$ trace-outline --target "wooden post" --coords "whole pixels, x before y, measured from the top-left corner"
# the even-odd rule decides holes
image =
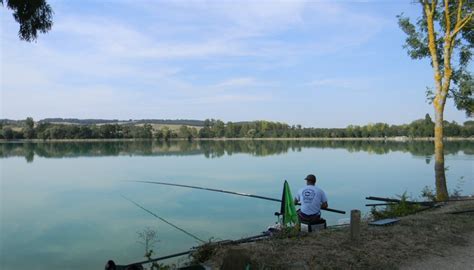
[[[355,210],[351,210],[350,227],[350,237],[352,241],[358,241],[360,237],[360,219],[361,215],[360,210],[354,209]]]

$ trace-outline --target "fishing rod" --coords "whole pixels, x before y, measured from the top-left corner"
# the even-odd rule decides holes
[[[230,191],[203,187],[187,185],[177,184],[164,182],[150,181],[141,181],[135,180],[137,181],[128,181],[131,182],[135,182],[153,184],[172,186],[190,188],[210,191],[224,193],[241,196],[249,197],[258,199],[269,200],[267,201],[283,202],[281,201],[283,200],[274,198],[256,195],[244,193]],[[343,214],[347,213],[345,211],[328,208],[320,209],[322,210]]]
[[[121,195],[123,198],[132,203],[138,207],[152,215],[169,225],[180,231],[197,240],[202,243],[206,243],[207,242],[203,240],[196,236],[177,226],[163,218],[157,215],[151,211],[145,208],[136,202],[128,198],[123,195]]]
[[[229,245],[245,243],[255,242],[265,238],[269,236],[269,234],[267,233],[263,233],[261,234],[244,238],[235,240],[224,240],[216,242],[210,242],[207,244],[216,245]],[[193,248],[187,251],[182,252],[160,257],[129,264],[127,266],[137,265],[141,265],[154,262],[161,261],[163,260],[190,254],[196,251],[199,247],[193,247]]]
[[[204,190],[218,192],[230,194],[235,195],[250,197],[260,199],[272,201],[281,202],[281,200],[279,199],[256,195],[244,193],[230,191],[217,189],[200,187],[198,186],[194,186],[178,184],[168,183],[164,182],[148,181],[130,181],[133,182],[139,182],[144,183],[155,184],[173,186],[189,188]]]
[[[425,206],[430,206],[435,204],[437,202],[427,201],[422,202],[410,201],[404,201],[397,199],[387,198],[370,196],[365,198],[367,199],[366,200],[382,201],[388,203],[401,203],[403,202],[409,204],[417,204]]]
[[[127,267],[129,266],[136,265],[140,265],[155,262],[163,260],[168,259],[185,255],[187,255],[193,252],[193,250],[188,250],[190,251],[186,251],[169,255],[156,258],[150,260],[146,260],[134,263],[127,265]]]
[[[395,203],[377,203],[373,204],[365,204],[366,207],[379,206],[383,206],[394,205],[398,205]]]

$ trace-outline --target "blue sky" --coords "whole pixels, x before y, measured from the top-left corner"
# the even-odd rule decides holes
[[[405,37],[397,25],[396,15],[402,12],[414,18],[422,11],[410,1],[268,1],[141,1],[48,1],[55,12],[53,29],[34,43],[21,42],[17,37],[18,25],[13,19],[9,10],[1,8],[1,118],[22,119],[31,116],[36,119],[48,117],[126,119],[160,118],[173,119],[196,119],[215,118],[227,121],[252,120],[269,120],[320,127],[342,127],[352,124],[383,122],[394,124],[407,123],[434,111],[426,101],[425,88],[433,85],[432,72],[428,60],[412,61],[402,47]],[[460,122],[467,121],[464,113],[456,110],[450,100],[446,108],[445,119]]]

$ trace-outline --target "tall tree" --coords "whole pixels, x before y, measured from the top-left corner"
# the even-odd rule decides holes
[[[398,16],[400,28],[408,35],[404,46],[412,59],[430,58],[434,77],[434,91],[430,90],[426,93],[434,105],[435,121],[434,133],[435,137],[435,169],[437,200],[448,200],[448,195],[445,172],[443,134],[443,116],[447,97],[453,97],[458,109],[465,110],[467,115],[472,115],[474,111],[473,86],[473,78],[468,68],[474,46],[474,25],[473,18],[474,0],[448,0],[440,1],[434,0],[419,0],[423,11],[422,15],[415,24],[402,15]]]
[[[27,139],[33,139],[35,136],[34,126],[34,122],[33,118],[29,117],[27,118],[26,118],[23,129],[23,136]]]
[[[24,40],[29,42],[34,41],[37,39],[38,32],[44,33],[48,32],[51,28],[53,23],[52,20],[53,12],[49,4],[44,0],[0,0],[0,4],[3,6],[5,1],[7,8],[13,10],[13,16],[16,21],[20,24],[20,28],[18,34],[21,40]]]

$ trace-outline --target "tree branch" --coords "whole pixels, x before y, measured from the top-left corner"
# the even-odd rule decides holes
[[[429,42],[428,47],[431,55],[433,66],[435,78],[436,86],[436,90],[437,94],[441,93],[442,83],[442,75],[441,77],[437,51],[436,42],[436,38],[434,26],[434,19],[433,17],[434,13],[432,9],[433,4],[437,1],[433,0],[431,8],[427,1],[424,1],[424,9],[426,16],[426,20],[428,32],[428,38]]]
[[[462,7],[463,0],[459,0],[458,4],[457,13],[457,17],[456,26],[461,19]]]
[[[446,25],[445,36],[445,40],[448,40],[451,34],[451,21],[449,7],[449,0],[444,0],[445,10],[445,17]]]
[[[462,20],[458,22],[452,34],[453,38],[468,22],[472,19],[473,14],[471,13],[466,17],[462,19]]]
[[[444,0],[445,25],[444,51],[444,67],[443,82],[440,93],[439,91],[441,100],[439,100],[443,107],[445,102],[449,89],[452,76],[451,59],[452,52],[454,46],[455,36],[451,35],[451,20],[450,13],[449,0]]]
[[[445,26],[446,24],[444,43],[445,50],[444,54],[445,56],[444,60],[445,64],[444,63],[445,69],[447,66],[449,70],[450,68],[450,59],[445,58],[448,57],[450,58],[454,45],[455,39],[453,35],[451,33],[451,18],[449,6],[449,0],[444,0]],[[459,4],[462,4],[462,0],[460,0]],[[458,14],[457,14],[459,17],[459,7],[458,10]],[[457,26],[457,21],[456,24]],[[445,75],[446,77],[446,72]]]
[[[431,12],[433,15],[436,8],[437,2],[437,0],[433,0],[431,4]]]

